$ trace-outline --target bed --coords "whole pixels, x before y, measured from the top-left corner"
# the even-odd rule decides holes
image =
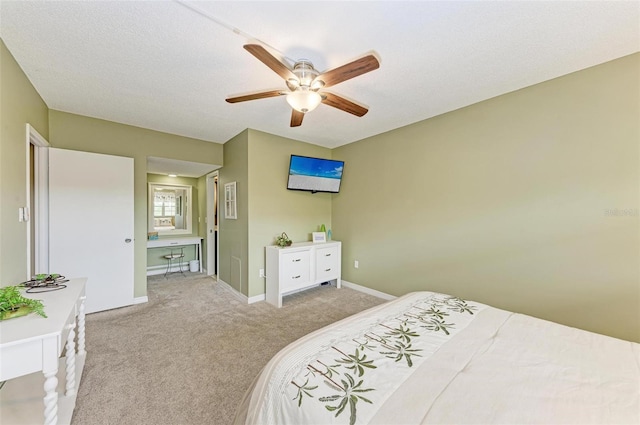
[[[490,424],[640,424],[640,344],[588,332],[450,296],[431,292],[415,292],[347,318],[310,334],[284,348],[266,365],[247,393],[235,417],[234,424]]]

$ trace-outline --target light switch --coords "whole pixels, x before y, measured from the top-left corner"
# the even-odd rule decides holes
[[[24,222],[29,221],[29,211],[28,207],[19,207],[19,211],[18,218],[19,222]]]

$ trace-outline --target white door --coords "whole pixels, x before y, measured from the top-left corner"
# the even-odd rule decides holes
[[[84,152],[50,148],[49,153],[49,170],[50,272],[62,274],[67,277],[87,277],[86,312],[90,313],[134,304],[134,193],[133,158],[122,157]]]

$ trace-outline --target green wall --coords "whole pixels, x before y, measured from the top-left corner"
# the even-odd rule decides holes
[[[625,339],[640,341],[640,227],[639,223],[640,73],[640,53],[514,92],[399,129],[334,149],[332,158],[345,160],[345,175],[341,193],[333,198],[332,211],[334,238],[343,241],[343,279],[396,296],[415,290],[439,291],[484,302],[494,306]],[[353,267],[354,259],[359,261],[359,269]]]
[[[49,141],[53,147],[129,157],[134,158],[134,206],[135,258],[134,297],[146,296],[146,264],[147,254],[146,250],[147,230],[147,171],[146,164],[148,156],[221,165],[223,160],[223,146],[218,144],[102,120],[58,111],[49,110]]]
[[[218,271],[218,278],[225,282],[237,291],[246,295],[248,290],[247,272],[248,258],[248,252],[247,248],[248,238],[248,143],[249,131],[245,130],[224,144],[224,166],[219,173],[218,187],[220,195],[219,204],[219,245],[220,249]],[[236,182],[237,200],[237,219],[225,219],[225,206],[224,185],[231,182]]]
[[[220,195],[220,255],[219,278],[249,298],[265,294],[265,279],[259,277],[259,270],[265,268],[265,246],[274,244],[276,236],[285,231],[294,242],[309,241],[311,233],[324,223],[328,227],[331,223],[331,195],[286,190],[290,154],[295,154],[330,158],[331,151],[326,148],[253,130],[246,130],[224,144],[224,166],[220,171],[219,185]],[[224,219],[224,184],[234,181],[237,185],[237,220]]]
[[[249,129],[248,173],[249,179],[249,208],[248,233],[249,237],[248,248],[249,258],[248,273],[249,297],[265,294],[265,279],[259,277],[259,270],[265,268],[265,245],[274,245],[276,236],[284,232],[295,242],[311,241],[311,232],[319,231],[319,226],[324,223],[328,230],[331,225],[331,194],[287,190],[288,168],[291,154],[315,157],[331,158],[331,150],[326,148]]]
[[[13,285],[28,279],[27,272],[27,222],[18,222],[18,208],[27,206],[27,187],[29,183],[26,175],[28,157],[27,153],[26,124],[30,124],[45,138],[49,136],[48,108],[6,47],[0,39],[0,230],[0,286]]]

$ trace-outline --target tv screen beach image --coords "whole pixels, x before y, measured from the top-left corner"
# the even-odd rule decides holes
[[[328,192],[338,192],[340,188],[340,184],[344,165],[342,161],[327,160],[315,158],[292,156],[290,165],[288,185],[288,189],[306,190]]]

